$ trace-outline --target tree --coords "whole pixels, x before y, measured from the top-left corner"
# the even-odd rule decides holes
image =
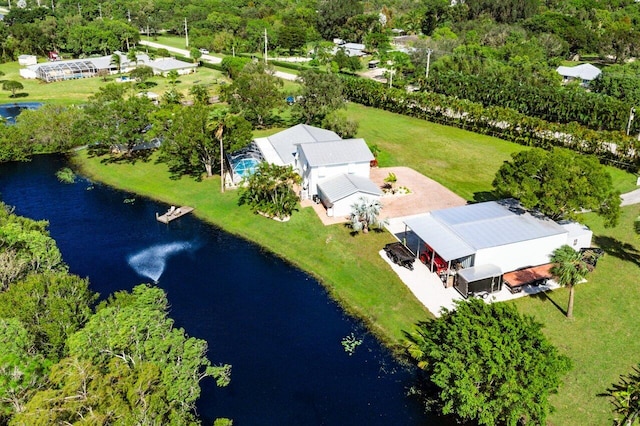
[[[409,335],[409,354],[426,373],[422,386],[426,388],[435,387],[432,394],[422,394],[425,403],[433,403],[444,415],[453,414],[464,421],[472,421],[482,425],[506,424],[514,426],[524,421],[542,425],[551,409],[548,397],[557,391],[562,375],[570,369],[570,360],[558,352],[541,331],[542,325],[529,316],[519,314],[514,306],[501,303],[486,304],[483,300],[473,298],[466,302],[458,301],[454,310],[443,309],[439,318],[428,320],[418,324],[418,329]]]
[[[209,91],[207,87],[203,84],[194,84],[189,90],[189,94],[193,97],[194,103],[202,105],[209,105]]]
[[[144,84],[146,81],[154,76],[154,71],[150,66],[144,65],[140,65],[142,66],[138,66],[129,73],[130,78],[140,81],[139,82]]]
[[[315,125],[319,125],[326,116],[332,112],[342,108],[346,108],[346,102],[341,79],[337,75],[323,73],[313,70],[306,70],[299,74],[298,81],[301,85],[300,96],[295,104],[293,113],[298,121],[306,124]]]
[[[589,271],[587,264],[584,260],[581,252],[575,250],[566,244],[554,251],[551,257],[551,262],[555,265],[551,268],[551,272],[554,276],[558,284],[563,287],[568,287],[569,291],[569,298],[566,316],[571,319],[573,316],[575,285],[582,281]]]
[[[202,52],[198,49],[197,48],[193,48],[189,50],[189,54],[192,59],[193,59],[194,63],[198,63],[199,59],[203,56]]]
[[[213,366],[206,357],[207,345],[205,341],[187,336],[184,330],[175,327],[168,315],[169,307],[165,292],[158,288],[141,285],[134,288],[131,293],[120,291],[101,304],[86,325],[68,339],[69,355],[53,367],[49,376],[52,386],[35,394],[22,412],[13,417],[16,424],[56,424],[82,422],[96,424],[195,424],[195,403],[200,394],[200,380],[213,376],[220,387],[229,384],[230,365]]]
[[[283,85],[282,80],[273,75],[273,71],[269,69],[261,62],[250,62],[243,69],[230,85],[223,90],[224,98],[229,104],[233,112],[242,112],[247,119],[259,128],[265,127],[266,123],[273,115],[273,111],[282,107],[284,101],[280,90]]]
[[[65,343],[68,337],[83,326],[92,314],[91,309],[98,295],[90,291],[88,281],[64,272],[32,274],[26,278],[13,284],[4,292],[0,294],[0,317],[19,319],[32,338],[35,349],[48,359],[57,361],[65,355]]]
[[[347,139],[355,137],[357,133],[359,124],[358,122],[350,118],[340,111],[335,111],[330,113],[323,119],[321,127],[327,130],[333,131],[343,139]]]
[[[575,219],[579,213],[585,210],[592,210],[604,218],[606,226],[616,226],[620,213],[620,194],[613,188],[611,176],[595,157],[580,154],[564,149],[558,148],[548,151],[538,148],[532,149],[512,154],[512,160],[504,163],[496,174],[493,184],[496,194],[501,197],[513,197],[519,199],[524,208],[537,210],[554,220],[565,219]]]
[[[304,46],[306,42],[306,29],[299,21],[292,24],[280,27],[277,40],[278,46],[288,51],[289,55],[293,55],[294,51],[298,50]]]
[[[137,53],[135,49],[132,49],[128,51],[126,56],[128,61],[131,63],[134,63],[137,67],[138,62],[138,58]]]
[[[380,216],[382,205],[379,200],[366,197],[360,197],[357,202],[352,205],[348,224],[356,233],[361,231],[366,234],[371,228],[375,227],[379,229],[386,225],[388,221],[385,219],[381,219]]]
[[[633,426],[640,418],[640,363],[627,375],[622,375],[619,382],[612,385],[603,396],[609,396],[614,407],[614,414],[621,416],[615,418],[614,422],[616,426]]]
[[[11,97],[15,98],[16,96],[16,92],[24,89],[24,86],[20,82],[13,80],[5,80],[2,85],[2,89],[7,91],[11,91]]]
[[[317,22],[317,28],[323,39],[330,40],[341,35],[342,29],[347,23],[350,18],[363,13],[364,8],[361,0],[323,0],[318,3]]]
[[[115,53],[111,55],[110,64],[115,66],[117,70],[118,74],[120,74],[121,70],[122,62],[122,58],[120,54],[119,53]]]
[[[297,210],[298,198],[293,189],[293,185],[301,184],[301,178],[299,174],[295,172],[291,166],[280,166],[264,162],[259,164],[255,172],[246,179],[246,184],[241,187],[239,191],[239,205],[247,204],[254,213],[260,213],[272,217],[283,219],[290,217],[293,212]]]

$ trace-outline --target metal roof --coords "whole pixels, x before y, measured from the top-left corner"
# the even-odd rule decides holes
[[[460,276],[467,282],[472,282],[488,278],[497,277],[503,274],[502,270],[497,266],[493,264],[485,264],[472,267],[460,269],[457,273]]]
[[[511,244],[519,242],[533,240],[559,234],[566,234],[567,230],[555,222],[541,215],[534,215],[522,209],[515,200],[509,200],[493,201],[434,211],[425,216],[410,219],[405,222],[416,234],[438,252],[445,260],[452,260],[467,256],[481,249]]]
[[[162,72],[182,69],[192,68],[196,68],[197,64],[187,62],[178,60],[174,58],[159,58],[146,64],[154,69]]]
[[[266,138],[275,150],[285,166],[294,162],[294,155],[297,151],[296,144],[332,141],[340,140],[341,138],[335,132],[303,124],[299,124],[288,129],[282,131]]]
[[[382,193],[375,183],[368,179],[357,175],[342,174],[328,179],[318,184],[318,188],[326,195],[330,203],[334,203],[349,196],[360,192],[381,197]]]
[[[576,66],[570,67],[564,66],[560,66],[555,70],[562,76],[571,77],[589,81],[593,80],[601,74],[601,70],[593,65],[587,63]]]
[[[375,158],[363,139],[345,139],[319,143],[310,143],[300,144],[299,148],[304,154],[309,166],[313,167],[334,165],[369,162]]]

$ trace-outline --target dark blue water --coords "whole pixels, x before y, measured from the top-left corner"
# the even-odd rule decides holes
[[[0,104],[0,117],[4,117],[6,120],[6,122],[11,124],[15,123],[15,119],[23,110],[28,109],[37,109],[41,107],[43,103],[33,102],[15,102],[17,103]]]
[[[405,395],[413,377],[411,373],[397,364],[378,343],[333,303],[315,280],[255,246],[201,222],[190,215],[166,225],[155,221],[155,212],[163,212],[168,206],[140,198],[114,190],[82,180],[72,185],[59,183],[53,173],[66,164],[61,157],[42,156],[30,162],[0,165],[0,197],[8,204],[15,206],[17,215],[50,220],[50,229],[73,273],[90,278],[92,288],[104,297],[117,290],[128,289],[159,276],[158,285],[168,293],[172,317],[189,335],[204,339],[209,343],[209,357],[213,363],[229,363],[233,365],[231,386],[220,389],[209,379],[204,380],[198,410],[206,426],[216,417],[231,417],[237,426],[256,425],[412,425],[441,423],[424,415],[416,401]],[[364,340],[351,357],[344,350],[340,341],[352,332]]]

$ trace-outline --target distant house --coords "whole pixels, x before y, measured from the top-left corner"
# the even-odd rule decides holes
[[[559,66],[556,70],[563,78],[563,82],[566,83],[576,79],[580,81],[581,86],[588,87],[589,83],[593,80],[597,78],[601,73],[600,69],[590,64],[583,64],[571,67],[563,66]]]
[[[195,72],[198,65],[195,63],[191,63],[183,61],[178,60],[174,58],[161,58],[145,63],[153,69],[155,75],[160,75],[165,76],[171,71],[177,71],[179,75],[183,75],[193,73]]]
[[[345,43],[339,46],[342,48],[348,56],[353,57],[360,57],[365,55],[365,46],[364,44],[356,43]]]
[[[37,64],[37,56],[35,55],[21,55],[18,57],[18,61],[19,65],[24,66],[34,65]]]

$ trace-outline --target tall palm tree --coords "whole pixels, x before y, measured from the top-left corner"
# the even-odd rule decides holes
[[[575,285],[583,280],[589,271],[586,263],[581,252],[575,250],[568,245],[564,245],[554,251],[551,257],[551,262],[555,264],[551,269],[551,273],[556,277],[557,282],[560,286],[569,288],[569,299],[566,315],[569,319],[573,317],[574,296]]]
[[[115,65],[119,75],[121,71],[122,60],[121,56],[117,53],[114,53],[111,57],[110,64]]]

